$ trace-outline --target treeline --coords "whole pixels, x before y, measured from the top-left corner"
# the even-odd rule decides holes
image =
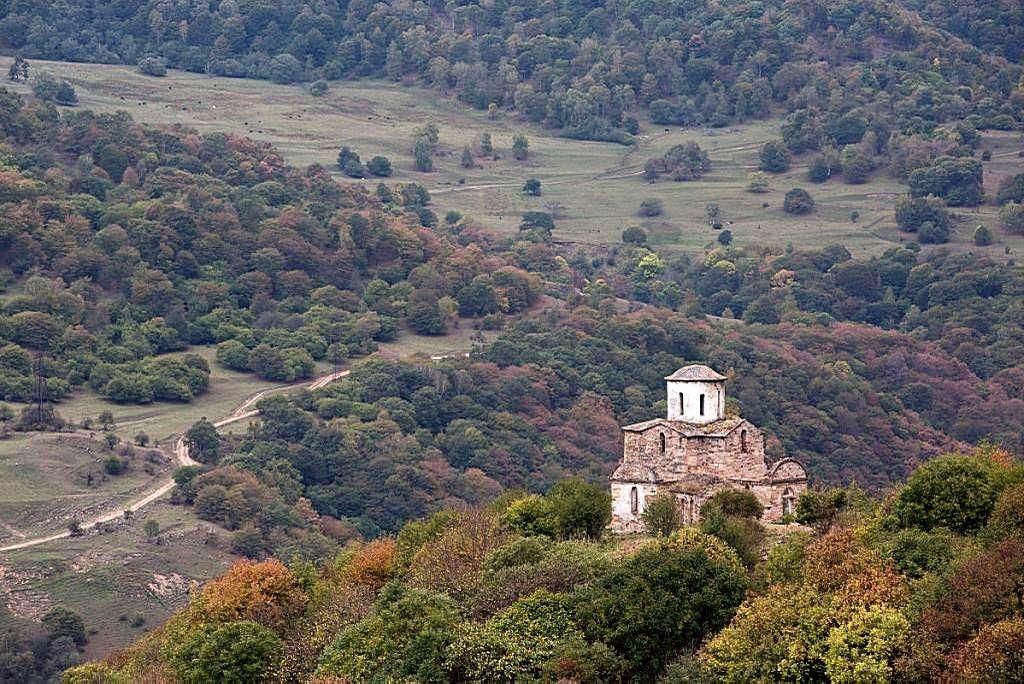
[[[0,274],[9,294],[0,307],[0,399],[22,401],[35,397],[33,375],[43,375],[49,400],[57,400],[85,384],[116,402],[187,401],[207,390],[210,369],[202,357],[181,353],[193,345],[216,345],[219,363],[278,381],[311,377],[318,361],[338,362],[370,352],[404,328],[426,335],[442,335],[462,316],[491,316],[496,327],[504,315],[528,309],[542,291],[539,278],[520,269],[496,246],[456,218],[441,225],[429,207],[429,194],[419,185],[380,186],[376,192],[337,184],[323,167],[291,168],[269,146],[218,133],[203,137],[185,129],[158,130],[138,125],[126,115],[60,110],[0,89],[0,128],[6,145],[0,159]]]
[[[656,124],[723,126],[732,122],[766,117],[774,111],[818,107],[834,119],[859,106],[895,130],[917,130],[972,114],[981,128],[1010,128],[1023,119],[1018,66],[1000,61],[910,15],[899,4],[868,0],[826,5],[772,2],[731,5],[635,1],[619,3],[527,2],[398,5],[375,3],[226,2],[213,6],[150,2],[103,4],[68,2],[57,5],[17,0],[6,4],[0,24],[0,40],[6,49],[34,57],[74,61],[140,64],[151,74],[155,57],[173,67],[219,75],[271,79],[280,83],[370,76],[419,81],[453,94],[474,107],[507,106],[570,137],[630,143],[639,126],[633,113],[647,107]],[[1014,56],[1013,21],[977,40],[988,23],[972,23],[965,34],[985,49]],[[932,12],[939,24],[959,31],[960,21]]]
[[[963,38],[983,51],[1002,56],[1011,61],[1020,62],[1024,52],[1024,8],[1018,2],[989,2],[985,0],[961,0],[957,2],[928,2],[924,0],[901,0],[904,6],[918,13],[929,22]]]
[[[647,248],[628,247],[621,251],[615,273],[602,280],[602,271],[585,262],[574,262],[574,266],[587,269],[592,279],[583,301],[595,307],[610,296],[622,296],[698,313],[740,318],[749,323],[774,324],[785,321],[826,326],[835,321],[856,322],[891,330],[900,330],[937,343],[944,353],[965,363],[977,376],[1003,384],[1012,398],[1024,398],[1018,386],[1024,354],[1020,341],[1019,301],[1024,290],[1024,267],[980,255],[935,251],[924,254],[913,245],[890,248],[878,257],[854,258],[842,245],[831,245],[818,250],[777,252],[728,247],[713,248],[698,259],[683,257],[667,262],[655,259]]]
[[[404,525],[397,535],[366,543],[352,543],[316,571],[304,563],[241,563],[209,584],[163,627],[112,657],[68,670],[66,683],[164,678],[193,681],[230,677],[255,681],[271,677],[296,681],[392,679],[426,681],[806,681],[1011,681],[1024,666],[1024,609],[1019,598],[1024,572],[1024,466],[990,444],[968,455],[948,454],[925,464],[880,502],[854,488],[809,491],[798,501],[797,518],[809,527],[767,530],[756,519],[758,505],[748,491],[721,491],[703,507],[701,528],[679,527],[678,512],[660,505],[660,515],[646,515],[650,536],[601,540],[611,512],[607,491],[575,481],[560,482],[545,496],[509,494],[484,507],[444,511]]]

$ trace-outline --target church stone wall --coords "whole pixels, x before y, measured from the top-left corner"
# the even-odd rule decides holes
[[[619,483],[613,482],[611,486],[612,504],[612,517],[611,530],[620,533],[636,533],[644,531],[644,526],[640,517],[646,507],[646,502],[658,492],[658,485],[649,483]],[[632,490],[635,486],[637,493],[637,510],[634,515],[632,508]]]
[[[689,469],[722,477],[727,479],[752,482],[763,479],[767,474],[767,468],[765,462],[764,441],[761,431],[751,425],[745,423],[723,438],[699,437],[684,440],[684,459]]]

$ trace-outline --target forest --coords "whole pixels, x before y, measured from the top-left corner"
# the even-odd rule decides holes
[[[1024,665],[1024,609],[1019,592],[1024,579],[1024,468],[1005,451],[988,444],[969,453],[946,454],[923,465],[881,500],[853,487],[808,491],[797,504],[799,530],[771,536],[756,519],[760,506],[750,492],[721,492],[704,504],[700,527],[680,527],[674,506],[648,508],[647,535],[628,540],[604,538],[601,530],[610,517],[610,500],[604,489],[573,480],[558,482],[544,496],[510,492],[480,507],[444,510],[405,525],[394,535],[348,546],[317,570],[303,562],[242,562],[209,584],[164,626],[109,659],[71,668],[63,678],[68,683],[154,679],[205,681],[227,671],[250,681],[281,678],[293,681],[351,680],[480,681],[839,681],[1013,681]]]
[[[958,11],[936,9],[946,3],[853,0],[823,4],[781,1],[708,3],[643,0],[619,2],[440,2],[390,3],[281,0],[172,3],[116,1],[99,4],[77,0],[54,3],[13,0],[0,9],[0,45],[9,52],[45,59],[139,65],[158,76],[166,66],[202,73],[273,80],[280,83],[371,77],[428,84],[476,108],[505,107],[575,138],[629,143],[637,131],[637,111],[646,110],[656,124],[719,126],[803,109],[820,111],[832,126],[854,111],[901,133],[929,132],[942,122],[971,118],[978,128],[1011,129],[1024,120],[1024,98],[1011,95],[1020,78],[1020,9],[1012,3],[957,3]]]
[[[1023,15],[1017,2],[646,0],[582,1],[160,0],[0,2],[0,51],[16,58],[0,100],[0,381],[0,409],[0,439],[14,430],[86,431],[94,422],[65,423],[61,404],[81,399],[158,414],[171,401],[190,409],[167,507],[206,531],[201,543],[239,561],[221,576],[181,596],[180,611],[121,651],[85,662],[94,617],[50,604],[0,629],[0,681],[84,683],[151,681],[724,681],[1011,681],[1024,670],[1024,280],[1016,237],[1024,234],[1024,178],[1018,134],[1024,127]],[[80,106],[72,76],[56,78],[39,60],[128,65],[148,87],[164,89],[168,69],[281,83],[316,106],[339,80],[372,79],[383,89],[425,85],[509,134],[495,150],[489,131],[463,148],[457,174],[476,167],[510,189],[503,232],[441,202],[470,182],[428,175],[460,158],[420,109],[402,160],[339,129],[322,165],[292,166],[271,144],[245,136],[148,122]],[[768,458],[798,458],[813,484],[779,526],[762,524],[760,504],[746,491],[721,490],[703,506],[698,525],[683,526],[669,497],[651,499],[640,536],[612,536],[607,479],[622,455],[621,426],[665,414],[665,376],[688,363],[705,363],[728,376],[727,415],[741,414],[765,431]],[[604,245],[558,229],[569,210],[556,199],[575,176],[552,177],[539,161],[566,138],[585,140],[618,162],[591,180],[635,183],[624,223]],[[683,225],[664,192],[697,198],[711,181],[756,201],[764,215],[801,225],[800,241],[741,235],[730,206],[701,201],[707,224]],[[228,370],[282,386],[250,397],[240,431],[220,430],[204,414]],[[817,237],[814,220],[846,201],[821,197],[836,184],[877,208],[870,222],[843,203],[845,247]],[[759,133],[739,158],[727,143],[668,138],[645,155],[639,142],[680,133],[669,126]],[[473,343],[467,355],[376,354],[388,342],[420,343],[457,331]],[[177,544],[175,528],[138,536],[127,510],[121,523],[139,545]],[[311,391],[297,383],[343,367],[347,374]],[[112,412],[98,420],[118,469]],[[665,237],[674,230],[703,235],[692,250]],[[856,240],[868,232],[889,245],[871,252]],[[504,153],[517,161],[511,177],[493,163]]]
[[[106,115],[57,108],[0,89],[0,121],[5,143],[0,172],[0,249],[7,292],[0,315],[0,399],[25,402],[35,397],[33,374],[45,377],[47,399],[56,401],[85,386],[116,402],[142,404],[158,400],[187,402],[206,391],[210,370],[205,360],[193,354],[167,355],[199,345],[216,345],[219,364],[283,382],[312,376],[318,361],[336,363],[374,351],[377,342],[393,339],[402,325],[425,335],[442,335],[462,308],[499,317],[527,309],[541,293],[541,282],[481,237],[456,237],[459,227],[440,222],[428,207],[429,195],[420,185],[382,186],[375,192],[337,184],[321,166],[295,170],[265,143],[219,134],[202,137],[188,130],[160,130],[139,125],[124,114]]]

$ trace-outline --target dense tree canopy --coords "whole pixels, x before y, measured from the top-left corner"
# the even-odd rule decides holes
[[[1023,97],[1010,98],[1021,74],[1018,67],[994,60],[969,44],[913,17],[903,7],[926,8],[925,16],[988,51],[1019,59],[1019,16],[1008,10],[935,11],[935,3],[869,1],[823,6],[778,1],[750,4],[521,2],[440,4],[304,3],[281,0],[260,3],[172,4],[157,1],[105,4],[101,9],[82,1],[53,4],[18,0],[5,4],[0,21],[0,42],[9,50],[49,59],[136,64],[145,58],[160,57],[171,67],[220,75],[264,78],[280,83],[369,76],[420,80],[483,110],[496,103],[576,137],[629,143],[637,125],[629,112],[647,106],[657,124],[716,126],[809,107],[826,110],[829,120],[823,131],[840,145],[860,141],[868,121],[889,120],[900,130],[929,130],[940,122],[974,113],[982,127],[1009,128],[1022,119]]]

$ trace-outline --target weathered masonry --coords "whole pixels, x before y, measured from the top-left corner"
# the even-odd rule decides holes
[[[673,493],[685,524],[698,523],[700,506],[716,491],[727,487],[753,491],[764,507],[763,519],[775,522],[794,511],[796,499],[807,487],[807,474],[799,462],[787,457],[771,464],[766,458],[763,432],[742,417],[725,415],[725,377],[705,365],[689,365],[665,378],[667,389],[667,416],[623,427],[624,439],[623,460],[610,479],[613,504],[612,529],[619,532],[636,532],[644,529],[640,518],[648,499],[657,493],[667,491]]]

